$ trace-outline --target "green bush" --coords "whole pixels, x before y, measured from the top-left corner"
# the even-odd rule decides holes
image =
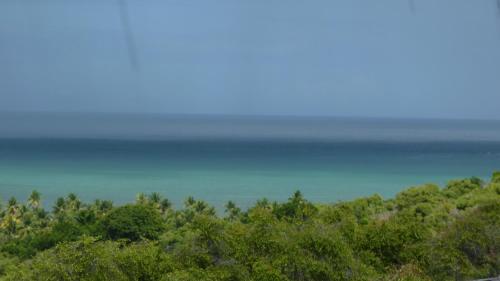
[[[491,182],[494,183],[500,183],[500,171],[495,171],[492,176]]]
[[[482,181],[476,178],[469,178],[471,179],[456,180],[450,181],[443,192],[446,196],[453,198],[457,198],[474,190],[478,189],[482,187]]]
[[[50,280],[59,281],[119,280],[168,281],[255,281],[259,280],[298,281],[348,280],[352,281],[385,280],[391,281],[470,280],[500,275],[500,182],[484,183],[475,177],[451,182],[442,191],[434,184],[411,188],[401,192],[393,199],[385,200],[378,195],[334,204],[312,204],[297,192],[284,202],[270,202],[264,198],[244,212],[230,202],[226,218],[218,217],[214,208],[205,202],[189,198],[183,209],[173,211],[168,203],[162,204],[161,195],[140,196],[137,204],[114,207],[110,202],[98,201],[93,204],[85,204],[73,196],[63,199],[51,214],[45,212],[35,204],[36,195],[26,206],[11,198],[6,208],[0,210],[0,281]]]
[[[132,241],[136,241],[142,239],[150,239],[154,240],[159,238],[159,236],[164,229],[164,225],[161,217],[159,211],[148,205],[124,205],[113,210],[102,220],[102,226],[105,236],[111,239],[127,239]]]

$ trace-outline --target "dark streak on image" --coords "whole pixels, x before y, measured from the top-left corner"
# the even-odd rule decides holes
[[[416,14],[416,8],[414,0],[409,0],[409,5],[410,11],[412,14]]]
[[[130,21],[127,4],[126,0],[118,0],[118,4],[120,12],[120,17],[121,23],[125,38],[125,42],[126,42],[129,59],[130,64],[133,70],[137,71],[140,69],[138,60],[137,55],[137,51],[133,33],[131,28]]]

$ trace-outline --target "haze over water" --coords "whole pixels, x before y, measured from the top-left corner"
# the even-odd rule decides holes
[[[220,208],[230,199],[246,208],[260,198],[284,200],[295,190],[300,189],[308,199],[320,202],[331,202],[379,193],[385,197],[392,196],[404,188],[429,182],[444,184],[450,179],[473,176],[488,179],[493,170],[500,169],[500,121],[380,119],[345,118],[218,116],[187,115],[63,114],[9,114],[0,115],[0,195],[4,200],[13,195],[24,200],[33,188],[41,192],[48,207],[54,199],[73,191],[87,202],[96,198],[110,199],[117,203],[132,202],[138,192],[159,192],[172,200],[178,208],[189,195],[206,200]]]

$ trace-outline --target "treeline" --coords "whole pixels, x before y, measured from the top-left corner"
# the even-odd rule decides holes
[[[488,183],[474,177],[450,182],[443,189],[431,184],[410,188],[399,193],[395,198],[386,200],[377,195],[346,202],[320,205],[309,202],[297,191],[285,202],[270,202],[264,198],[244,212],[232,202],[227,203],[224,217],[218,217],[214,208],[202,201],[189,197],[181,210],[174,210],[169,201],[156,192],[149,195],[139,194],[135,204],[114,207],[111,201],[96,200],[93,204],[82,203],[74,194],[58,199],[50,212],[41,207],[40,194],[34,190],[26,203],[20,203],[13,197],[0,208],[0,280],[22,281],[27,280],[81,281],[112,280],[160,280],[164,281],[211,280],[237,281],[326,280],[468,280],[500,275],[500,172],[496,172]]]

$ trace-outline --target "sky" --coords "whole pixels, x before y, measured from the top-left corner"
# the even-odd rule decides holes
[[[495,0],[413,0],[413,7],[410,0],[176,0],[124,0],[125,6],[120,6],[120,0],[1,0],[0,5],[0,112],[132,112],[136,113],[337,116],[420,118],[500,119],[500,11]]]

